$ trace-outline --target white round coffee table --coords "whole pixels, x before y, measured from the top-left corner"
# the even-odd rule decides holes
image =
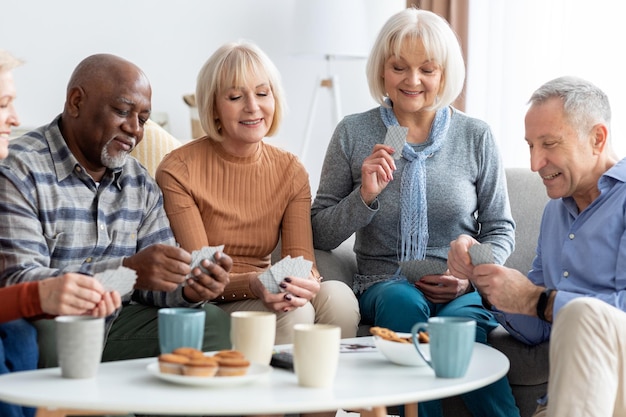
[[[75,409],[114,412],[132,412],[142,414],[207,415],[287,414],[338,410],[371,409],[379,411],[388,405],[409,404],[451,396],[475,390],[496,381],[506,374],[509,368],[509,360],[500,352],[483,344],[476,344],[469,369],[465,377],[457,379],[436,378],[430,367],[405,367],[390,363],[378,351],[342,353],[334,387],[330,389],[315,389],[298,387],[295,373],[275,368],[267,375],[242,385],[214,386],[192,386],[163,381],[149,371],[147,367],[157,361],[153,358],[101,363],[96,379],[86,380],[62,379],[59,368],[54,368],[0,375],[0,400],[47,409]],[[370,337],[343,340],[348,343],[373,344]]]

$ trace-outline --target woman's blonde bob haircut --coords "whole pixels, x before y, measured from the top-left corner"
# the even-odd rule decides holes
[[[390,17],[381,30],[377,37],[367,62],[366,73],[371,95],[379,104],[384,105],[387,94],[384,84],[384,67],[386,60],[392,56],[399,57],[404,42],[421,41],[430,59],[441,67],[443,72],[441,89],[436,102],[429,110],[436,110],[448,106],[458,97],[462,90],[465,78],[465,65],[460,45],[457,36],[445,19],[429,11],[412,8],[407,8]]]
[[[201,126],[208,136],[217,141],[223,141],[223,137],[216,109],[216,97],[225,90],[233,87],[244,86],[247,80],[253,76],[263,76],[267,77],[275,102],[275,111],[272,124],[266,136],[272,136],[277,132],[283,117],[285,109],[285,97],[280,81],[280,72],[265,53],[253,43],[242,41],[225,44],[215,51],[202,67],[197,78],[196,93],[196,98]]]

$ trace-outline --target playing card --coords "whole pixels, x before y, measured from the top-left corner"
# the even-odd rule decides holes
[[[275,294],[280,292],[280,288],[277,282],[274,277],[271,269],[269,269],[260,274],[259,278],[262,283],[269,292]]]
[[[428,258],[423,260],[413,260],[400,262],[401,272],[410,282],[414,282],[427,275],[441,275],[448,269],[447,262],[440,259]]]
[[[136,282],[137,276],[136,272],[128,267],[121,266],[116,269],[111,269],[98,273],[94,276],[103,286],[106,291],[111,291],[115,290],[119,292],[122,297],[132,291]]]
[[[473,265],[477,265],[484,264],[494,263],[494,260],[491,243],[484,243],[482,244],[475,244],[469,248],[469,254]]]
[[[190,266],[192,270],[196,267],[199,267],[203,272],[207,273],[206,269],[201,266],[201,262],[205,259],[209,259],[211,262],[215,262],[214,256],[216,252],[222,252],[224,248],[224,245],[220,245],[218,246],[206,246],[198,250],[192,251],[192,260]],[[189,273],[188,277],[192,277],[193,275]]]
[[[408,127],[396,126],[389,126],[386,134],[384,144],[392,147],[395,151],[392,157],[395,159],[400,159],[402,156],[402,151],[406,142],[406,138],[408,134]]]
[[[305,259],[301,256],[292,259],[289,255],[272,265],[270,269],[262,273],[259,278],[269,292],[273,293],[277,293],[284,290],[278,286],[283,281],[285,277],[291,276],[295,277],[308,278],[313,264],[312,262]]]

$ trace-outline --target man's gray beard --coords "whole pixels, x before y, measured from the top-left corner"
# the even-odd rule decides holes
[[[109,154],[108,149],[112,142],[111,139],[103,148],[101,154],[101,161],[104,166],[110,169],[116,169],[121,168],[124,164],[130,152],[120,151],[117,156],[114,157]]]

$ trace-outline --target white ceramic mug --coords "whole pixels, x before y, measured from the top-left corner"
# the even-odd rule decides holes
[[[294,327],[294,369],[298,380],[298,384],[305,387],[324,388],[332,387],[335,377],[338,365],[340,347],[341,331],[338,326],[321,324],[296,324]]]
[[[89,316],[57,316],[55,320],[58,362],[61,369],[62,378],[92,378],[96,376],[98,367],[101,361],[104,342],[105,321],[103,317],[98,318]]]
[[[230,336],[232,348],[243,353],[249,361],[265,365],[269,365],[274,346],[276,327],[276,314],[272,312],[258,311],[237,311],[231,313],[231,327]]]

